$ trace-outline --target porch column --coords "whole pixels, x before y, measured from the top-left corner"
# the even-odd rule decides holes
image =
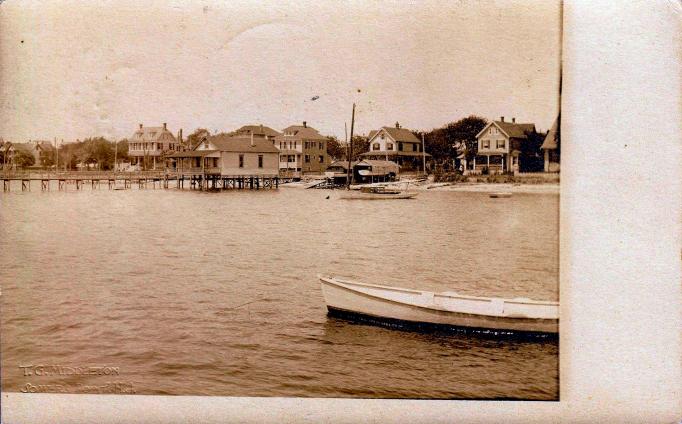
[[[544,172],[549,172],[549,151],[550,150],[546,149],[544,151]]]

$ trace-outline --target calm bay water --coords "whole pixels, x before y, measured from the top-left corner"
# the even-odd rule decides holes
[[[326,199],[330,191],[281,188],[276,191],[208,193],[172,190],[145,190],[0,193],[0,280],[2,284],[2,386],[5,391],[21,391],[27,385],[60,385],[72,393],[82,391],[82,385],[129,384],[140,394],[268,396],[558,399],[558,342],[552,341],[493,340],[461,335],[424,334],[351,323],[327,317],[316,274],[342,275],[365,282],[478,295],[558,300],[558,196],[554,194],[515,194],[511,199],[491,199],[484,193],[422,192],[416,200],[367,202]],[[73,367],[118,367],[118,375],[26,376],[19,365],[59,365]]]

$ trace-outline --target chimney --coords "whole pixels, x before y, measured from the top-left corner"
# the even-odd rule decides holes
[[[250,146],[253,147],[255,146],[254,141],[254,136],[253,131],[251,131],[251,135]]]
[[[512,123],[515,123],[515,117],[512,117]]]
[[[395,126],[396,129],[400,129],[400,125],[398,121],[396,121]]]
[[[303,121],[303,127],[306,128],[307,128],[307,122],[305,121]]]
[[[167,123],[163,123],[163,130],[167,130]]]
[[[501,122],[504,122],[504,116],[501,116]]]
[[[141,123],[139,123],[139,129],[142,129],[143,128],[143,124]]]

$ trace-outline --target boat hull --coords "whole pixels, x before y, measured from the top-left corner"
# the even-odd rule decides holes
[[[457,297],[435,293],[409,290],[382,286],[364,285],[359,283],[341,282],[331,278],[321,278],[322,291],[330,314],[350,318],[356,317],[364,321],[386,321],[419,326],[425,324],[431,326],[465,328],[498,332],[541,333],[558,334],[558,305],[539,305],[535,308],[524,307],[514,312],[514,305],[508,305],[509,313],[494,315],[482,313],[497,308],[504,308],[504,301],[501,305],[498,299],[491,299],[467,297]],[[556,308],[557,316],[553,317]]]
[[[340,199],[349,200],[386,200],[407,199],[411,199],[417,196],[418,192],[406,192],[391,194],[387,194],[365,193],[358,191],[346,191],[338,196]]]

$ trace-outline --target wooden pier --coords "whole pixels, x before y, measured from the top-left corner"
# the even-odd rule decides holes
[[[215,191],[232,189],[245,190],[278,189],[280,181],[279,175],[239,175],[229,176],[217,174],[194,174],[162,173],[157,172],[151,173],[140,172],[136,173],[104,173],[72,172],[71,173],[45,174],[30,173],[18,174],[20,173],[0,175],[3,182],[3,192],[11,192],[13,181],[21,181],[21,191],[31,191],[32,182],[39,186],[41,191],[48,191],[53,188],[51,182],[56,182],[57,191],[67,191],[68,187],[72,187],[76,190],[81,190],[85,185],[89,185],[92,190],[100,189],[104,186],[110,190],[117,189],[131,189],[134,185],[139,189],[186,189],[209,191]]]

